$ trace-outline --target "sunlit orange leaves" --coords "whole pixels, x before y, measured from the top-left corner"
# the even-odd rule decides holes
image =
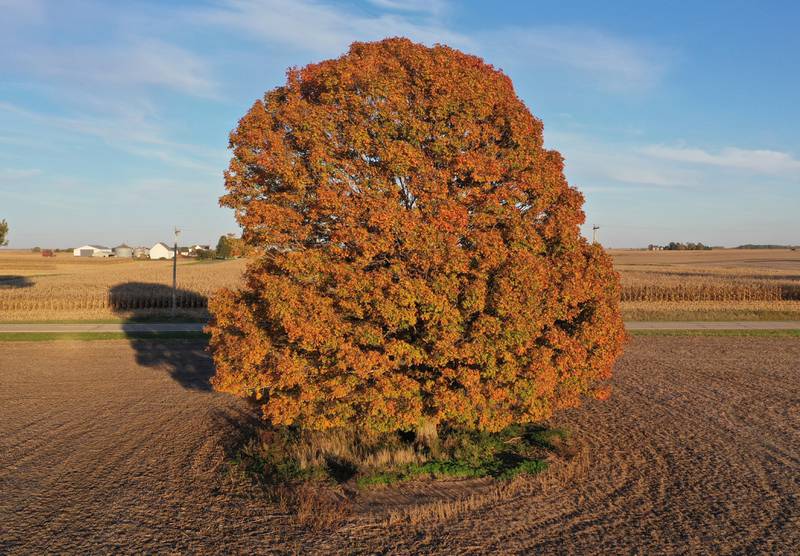
[[[246,241],[261,254],[249,267],[244,288],[223,292],[211,302],[211,347],[217,369],[214,384],[217,389],[258,400],[268,421],[319,429],[347,425],[374,431],[410,429],[425,421],[494,431],[514,422],[542,421],[559,408],[576,406],[583,397],[607,397],[605,383],[626,339],[618,307],[619,281],[605,252],[580,237],[582,195],[565,181],[561,155],[543,148],[542,125],[515,94],[510,79],[479,59],[441,45],[430,48],[402,39],[389,39],[374,43],[355,43],[344,57],[289,71],[286,84],[266,93],[241,120],[229,139],[233,154],[221,203],[234,209]]]

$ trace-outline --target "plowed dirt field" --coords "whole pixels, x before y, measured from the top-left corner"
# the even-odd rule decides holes
[[[351,516],[333,528],[318,530],[302,525],[254,493],[232,484],[223,471],[225,449],[237,443],[237,429],[253,415],[243,402],[209,390],[210,362],[197,341],[0,342],[0,553],[190,552],[195,553],[579,553],[583,554],[636,553],[800,553],[800,340],[789,338],[701,337],[636,337],[617,366],[612,400],[591,403],[561,415],[554,425],[569,427],[586,462],[570,479],[544,491],[535,490],[482,504],[446,518],[431,518],[419,524],[389,524],[369,508],[409,507],[417,500],[450,500],[487,490],[485,482],[424,483],[360,494]]]

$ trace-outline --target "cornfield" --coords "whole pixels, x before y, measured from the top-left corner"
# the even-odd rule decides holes
[[[718,281],[720,282],[661,284],[657,283],[647,284],[623,285],[621,296],[622,302],[648,302],[681,301],[691,302],[700,301],[787,301],[800,300],[800,285],[751,282]]]
[[[616,267],[622,277],[622,307],[626,318],[639,320],[697,318],[785,318],[800,319],[800,252],[784,250],[717,250],[701,252],[611,251]],[[171,306],[172,263],[168,261],[144,261],[105,259],[80,259],[64,253],[52,258],[25,252],[0,251],[0,321],[123,318],[135,315],[167,314]],[[236,286],[246,264],[245,260],[202,263],[184,259],[178,263],[178,283],[177,306],[182,315],[203,318],[207,313],[207,300],[218,288]]]
[[[27,297],[20,295],[6,295],[5,291],[0,298],[0,315],[4,312],[37,311],[104,310],[119,311],[161,309],[169,309],[172,305],[172,297],[171,293],[166,294],[142,288],[140,293],[127,292],[123,293],[108,292],[99,294],[83,293],[67,297],[57,296],[52,294],[39,297]],[[176,307],[183,309],[205,309],[207,305],[208,295],[196,292],[179,291],[176,297]]]
[[[621,300],[624,315],[628,320],[739,319],[800,319],[800,252],[785,250],[736,250],[731,249],[695,252],[612,251],[616,268],[622,276]]]
[[[172,302],[172,263],[168,261],[102,260],[83,260],[64,254],[46,259],[27,253],[0,252],[0,321],[122,318],[169,313]],[[244,260],[223,261],[206,263],[182,259],[178,265],[178,274],[176,305],[183,316],[205,317],[208,297],[221,287],[232,287],[236,285],[246,264]]]

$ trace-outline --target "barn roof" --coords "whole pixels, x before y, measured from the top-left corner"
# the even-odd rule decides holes
[[[124,244],[117,245],[119,246],[114,247],[114,249],[122,249],[120,248],[132,249],[131,247],[126,244],[122,243]]]
[[[156,247],[157,246],[162,246],[167,249],[170,249],[170,247],[166,244],[162,242],[159,242],[155,244],[151,249]]]

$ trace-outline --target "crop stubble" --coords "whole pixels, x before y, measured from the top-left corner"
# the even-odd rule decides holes
[[[241,401],[206,390],[210,365],[200,343],[102,341],[4,344],[0,353],[0,516],[0,552],[237,552],[260,553],[295,551],[306,553],[358,552],[429,553],[666,553],[798,553],[800,546],[800,344],[794,339],[763,338],[635,337],[616,369],[613,398],[564,413],[553,425],[570,427],[587,461],[545,492],[535,488],[515,490],[507,496],[462,502],[485,488],[468,481],[409,485],[390,497],[385,490],[365,494],[354,504],[352,516],[331,530],[316,531],[303,526],[252,492],[231,485],[220,472],[225,445],[235,442],[237,425],[253,415]],[[418,515],[416,524],[386,516]],[[414,511],[414,504],[421,501],[433,510]],[[454,511],[436,512],[435,501]]]

